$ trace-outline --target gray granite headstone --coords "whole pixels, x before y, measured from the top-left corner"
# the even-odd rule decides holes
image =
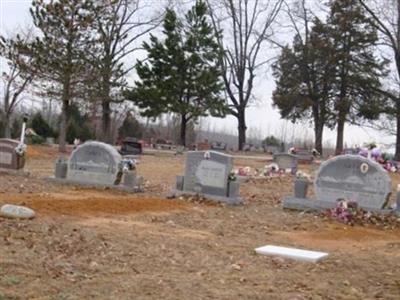
[[[274,154],[273,157],[274,162],[278,165],[279,168],[284,170],[289,169],[297,168],[298,163],[297,161],[297,157],[294,155],[286,153],[277,153],[279,154]]]
[[[122,157],[115,148],[110,145],[101,142],[89,141],[77,147],[72,153],[68,163],[67,179],[75,182],[99,184],[109,185],[118,184],[121,176],[121,171],[120,169]]]
[[[233,157],[216,151],[191,151],[187,153],[185,169],[185,174],[183,186],[183,191],[190,191],[198,193],[210,194],[218,196],[227,197],[228,195],[228,178],[233,166]]]
[[[298,159],[298,161],[302,162],[311,163],[314,159],[314,158],[313,154],[309,151],[305,149],[297,149],[296,152],[296,156]]]
[[[356,201],[361,208],[368,209],[382,209],[391,193],[391,180],[387,172],[376,162],[358,155],[341,155],[328,160],[321,165],[316,176],[314,184],[317,201],[330,202],[335,202],[339,199],[346,199]]]

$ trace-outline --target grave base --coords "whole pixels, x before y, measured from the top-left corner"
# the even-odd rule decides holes
[[[312,199],[302,198],[298,198],[291,196],[283,198],[283,208],[288,209],[298,210],[305,211],[321,211],[333,208],[336,206],[334,202],[319,201]],[[394,213],[400,215],[400,210],[385,209],[369,208],[363,208],[363,210],[373,212],[381,213],[385,214]]]
[[[82,186],[92,188],[106,188],[120,190],[122,191],[135,193],[138,192],[143,192],[143,188],[140,186],[133,187],[129,187],[122,185],[102,184],[98,184],[79,181],[72,180],[70,179],[65,179],[52,177],[48,177],[44,179],[50,182],[61,184],[75,185]]]
[[[193,195],[191,196],[199,195],[204,197],[215,201],[218,202],[226,203],[232,205],[238,205],[243,203],[243,198],[239,197],[226,197],[208,194],[198,193],[186,191],[174,190],[172,192],[172,196],[177,197],[183,196],[186,195]]]
[[[29,176],[30,174],[30,172],[26,171],[23,169],[18,169],[16,170],[14,169],[0,168],[0,174],[19,175],[17,176]]]

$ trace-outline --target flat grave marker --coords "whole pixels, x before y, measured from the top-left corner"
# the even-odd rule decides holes
[[[261,247],[255,249],[256,253],[269,256],[278,256],[286,258],[290,258],[296,260],[315,263],[323,260],[327,258],[329,254],[324,252],[306,250],[294,248],[283,247],[270,245],[265,246]]]

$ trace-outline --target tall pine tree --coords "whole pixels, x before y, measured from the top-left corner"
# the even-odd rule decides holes
[[[359,123],[360,118],[373,119],[377,119],[383,107],[382,98],[378,91],[381,86],[380,80],[385,74],[385,66],[386,62],[377,58],[375,54],[376,46],[378,39],[376,30],[371,19],[360,4],[358,0],[334,0],[330,2],[330,15],[328,19],[328,24],[334,51],[332,62],[335,67],[335,79],[332,83],[332,87],[334,92],[334,117],[337,124],[337,129],[336,154],[340,154],[343,150],[344,128],[346,122]]]
[[[325,24],[316,18],[311,33],[303,38],[299,35],[295,36],[292,47],[284,48],[274,68],[274,74],[277,79],[277,87],[273,94],[274,104],[279,108],[282,117],[294,121],[313,118],[315,137],[315,146],[318,151],[322,151],[322,135],[324,126],[337,129],[336,153],[340,154],[343,150],[344,128],[346,122],[359,124],[361,119],[376,119],[385,107],[380,92],[380,80],[385,74],[385,61],[378,59],[375,55],[377,35],[371,21],[366,15],[358,0],[333,0],[329,2],[330,13]]]
[[[334,66],[330,62],[332,49],[325,25],[317,18],[314,21],[314,26],[309,30],[306,28],[304,37],[297,34],[294,38],[292,47],[288,47],[283,48],[277,63],[273,65],[273,75],[277,78],[275,91],[273,93],[273,103],[280,111],[282,118],[288,119],[294,122],[301,120],[312,120],[314,125],[315,143],[316,150],[322,154],[322,143],[324,126],[332,125],[329,121],[330,117],[331,101],[330,97],[331,93],[331,88],[330,84],[332,80],[334,72]]]
[[[186,15],[183,21],[179,20],[174,10],[168,9],[165,16],[163,33],[166,38],[162,41],[151,35],[150,44],[144,42],[144,47],[147,52],[147,60],[138,62],[136,68],[140,81],[136,81],[134,90],[127,94],[128,98],[134,101],[142,110],[142,115],[150,117],[156,117],[163,113],[176,113],[180,118],[180,141],[181,145],[186,145],[186,126],[191,121],[195,121],[198,117],[210,114],[214,116],[223,116],[226,111],[225,102],[221,96],[222,84],[221,79],[221,70],[218,64],[218,48],[213,31],[207,20],[207,8],[203,1],[198,1]]]

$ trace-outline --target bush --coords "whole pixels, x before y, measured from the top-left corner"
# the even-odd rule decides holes
[[[128,137],[142,138],[143,134],[143,130],[142,126],[136,118],[135,118],[130,114],[128,114],[124,120],[122,125],[121,126],[118,131],[118,135],[120,139],[122,139]]]
[[[263,140],[262,144],[265,146],[279,146],[277,147],[281,146],[281,141],[272,135],[270,136],[269,136]]]
[[[34,131],[39,135],[42,137],[46,138],[47,137],[55,137],[55,135],[54,131],[46,121],[45,121],[40,113],[36,113],[32,119],[31,122],[31,126]]]
[[[11,137],[14,139],[18,139],[19,141],[21,134],[22,126],[22,122],[23,122],[21,117],[16,117],[12,123],[11,128]]]
[[[28,137],[27,138],[27,143],[30,144],[43,144],[45,142],[45,138],[42,137],[38,135],[32,135]]]
[[[76,138],[81,139],[79,140],[84,141],[89,140],[94,138],[94,136],[93,132],[88,125],[87,122],[81,120],[81,124],[79,124],[77,120],[73,119],[71,119],[68,126],[67,125],[66,139],[69,144],[72,144]]]

